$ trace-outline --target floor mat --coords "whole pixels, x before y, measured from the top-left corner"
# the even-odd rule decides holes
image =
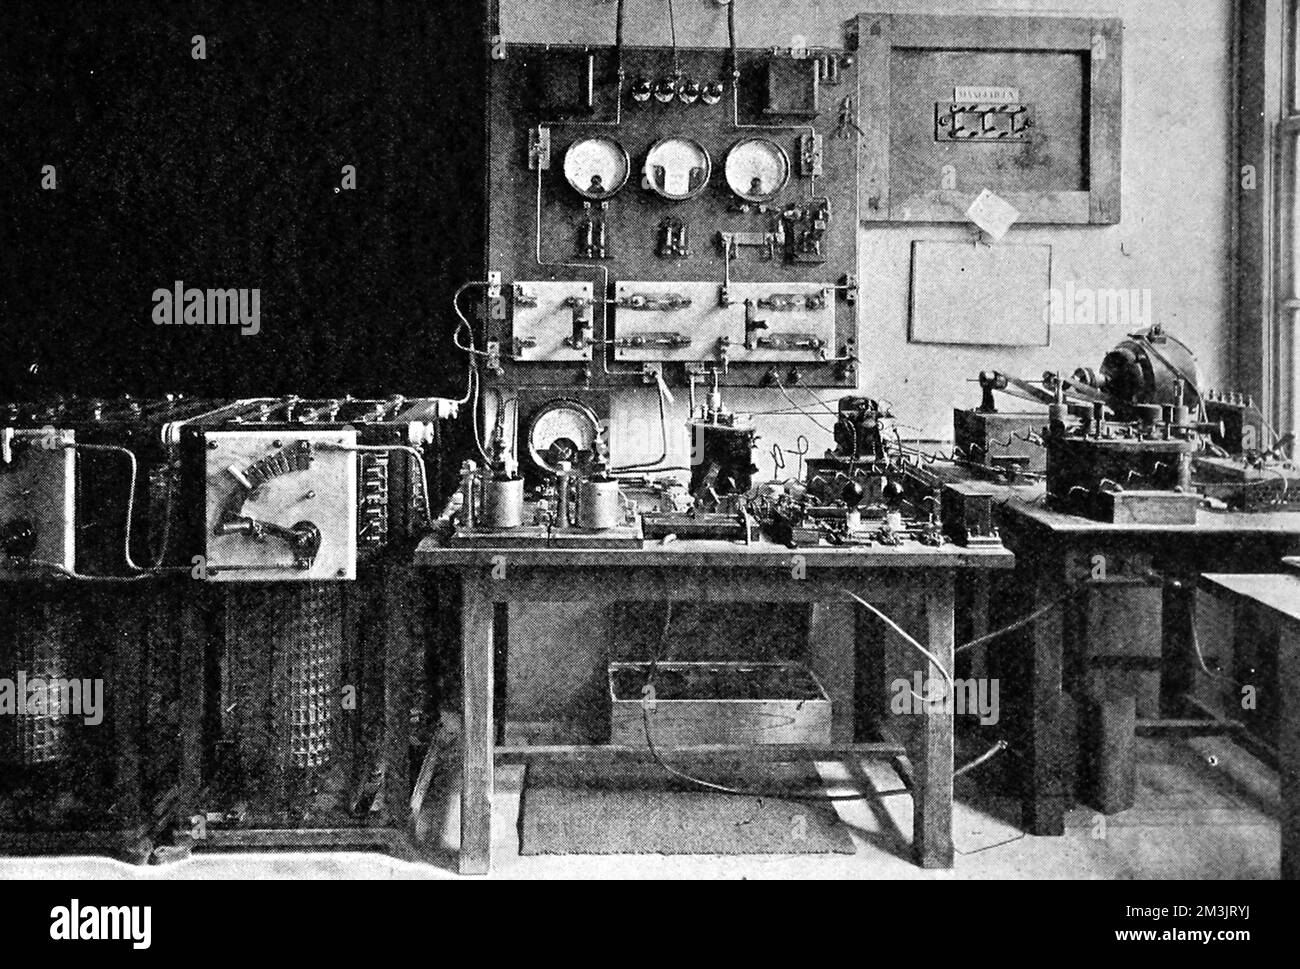
[[[800,801],[797,797],[824,797],[825,789],[813,764],[771,764],[749,768],[691,767],[692,776],[725,786],[762,792],[762,796],[738,796],[705,790],[669,775],[657,765],[586,766],[559,764],[533,764],[526,771],[520,814],[520,838],[522,855],[592,854],[735,855],[766,854],[853,854],[856,847],[830,802]]]

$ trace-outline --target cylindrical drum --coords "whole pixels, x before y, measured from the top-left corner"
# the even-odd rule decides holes
[[[508,479],[494,478],[484,482],[482,497],[482,517],[481,526],[489,528],[519,528],[523,522],[524,498],[524,483],[522,478]]]
[[[578,519],[579,527],[590,530],[605,530],[617,527],[621,519],[621,506],[619,486],[618,482],[598,479],[589,479],[582,484]]]
[[[67,613],[47,603],[27,603],[14,601],[11,616],[15,629],[12,653],[0,661],[0,673],[15,685],[15,716],[0,717],[0,763],[32,767],[62,760],[67,752],[69,718],[64,717],[57,690],[51,686],[68,674],[65,650],[72,633]]]

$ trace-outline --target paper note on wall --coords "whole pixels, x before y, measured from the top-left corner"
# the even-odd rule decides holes
[[[967,217],[978,227],[995,241],[1001,241],[1020,216],[1019,211],[1007,201],[988,189],[984,189],[978,196],[967,211]]]

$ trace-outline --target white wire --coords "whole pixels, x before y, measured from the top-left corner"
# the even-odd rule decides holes
[[[488,287],[495,284],[484,280],[475,280],[463,284],[455,293],[452,301],[454,310],[459,322],[457,329],[453,333],[453,343],[460,349],[468,354],[467,387],[466,396],[456,401],[458,405],[468,404],[475,396],[475,385],[478,378],[476,363],[478,356],[491,357],[490,353],[478,350],[475,344],[472,324],[460,308],[460,296],[469,289],[476,286]],[[467,346],[460,341],[460,334],[462,330],[468,335],[469,345]]]
[[[128,576],[108,576],[92,575],[80,573],[59,563],[43,560],[25,560],[25,565],[51,570],[74,580],[90,582],[121,583],[128,583],[148,580],[155,577],[161,570],[141,571],[140,574]]]
[[[486,464],[490,464],[490,459],[483,445],[479,425],[479,409],[481,389],[481,378],[475,368],[473,384],[473,399],[471,407],[471,422],[476,448]]]
[[[459,321],[459,327],[453,334],[453,341],[459,349],[474,356],[482,356],[487,357],[491,355],[486,351],[478,350],[475,345],[472,325],[460,306],[460,298],[469,289],[477,286],[490,287],[493,283],[483,280],[474,280],[465,283],[457,289],[452,301],[454,310]],[[468,334],[469,342],[468,346],[461,343],[459,337],[462,330]]]
[[[150,571],[139,566],[134,562],[131,551],[131,538],[133,527],[135,496],[138,479],[138,462],[135,454],[128,449],[114,445],[79,443],[68,443],[61,446],[67,449],[97,451],[124,455],[128,459],[131,470],[126,512],[124,543],[124,558],[127,566],[134,572],[141,573]],[[93,578],[88,576],[72,575],[78,578]],[[62,565],[56,568],[63,569]]]
[[[801,414],[811,421],[824,432],[833,435],[833,431],[822,423],[805,408],[802,407],[793,399],[784,386],[779,377],[774,374],[773,376],[778,388],[789,403]]]
[[[892,629],[910,645],[928,659],[940,673],[947,682],[949,689],[948,697],[955,696],[956,688],[952,675],[943,665],[937,657],[923,646],[882,611],[854,593],[846,589],[845,593],[871,612]],[[918,696],[912,691],[916,699],[925,700]]]

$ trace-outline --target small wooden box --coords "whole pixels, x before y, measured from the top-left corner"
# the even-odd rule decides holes
[[[754,663],[721,662],[660,662],[651,680],[651,663],[610,663],[609,681],[612,710],[611,743],[617,746],[647,746],[646,724],[647,720],[655,747],[664,748],[707,745],[786,744],[827,744],[831,743],[832,704],[823,686],[807,668],[794,662]]]
[[[1196,524],[1198,511],[1203,497],[1194,493],[1182,493],[1167,491],[1128,491],[1120,492],[1104,491],[1099,493],[1098,498],[1102,520],[1115,524],[1144,524],[1167,525]]]
[[[1041,442],[1041,436],[1048,422],[1046,413],[989,413],[973,409],[954,409],[954,441],[960,452],[975,463],[997,466],[1012,466],[1018,470],[1040,474],[1046,472],[1047,460],[1045,447]]]

